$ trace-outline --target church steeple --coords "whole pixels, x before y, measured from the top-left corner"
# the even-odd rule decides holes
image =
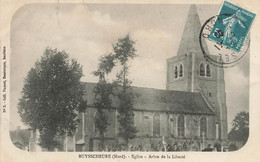
[[[201,26],[197,10],[195,5],[191,5],[189,11],[188,15],[177,54],[178,55],[167,59],[167,79],[166,90],[187,91],[196,93],[200,92],[205,99],[211,106],[213,110],[216,114],[215,118],[216,130],[216,138],[227,139],[227,117],[226,96],[225,87],[224,72],[224,68],[219,68],[207,62],[202,53],[199,42],[199,37]],[[204,50],[208,53],[208,49],[205,47],[206,43],[202,41]]]
[[[192,52],[196,54],[196,55],[201,54],[202,56],[202,54],[199,42],[199,36],[201,28],[201,25],[197,10],[195,3],[194,5],[193,3],[190,7],[187,19],[186,20],[185,26],[183,31],[181,40],[177,54],[178,55],[183,55],[188,54]],[[208,52],[208,50],[206,47],[205,52]],[[203,42],[204,44],[206,43],[204,42]]]

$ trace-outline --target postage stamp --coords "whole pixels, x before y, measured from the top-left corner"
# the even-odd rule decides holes
[[[208,38],[212,41],[216,42],[233,50],[237,52],[240,52],[243,45],[245,41],[252,23],[255,17],[255,14],[251,12],[233,4],[226,1],[225,0],[220,11],[216,22]]]
[[[240,62],[242,57],[246,54],[249,48],[250,42],[249,30],[256,15],[253,13],[235,5],[225,1],[224,2],[218,14],[209,18],[202,26],[199,37],[200,44],[203,54],[207,61],[216,66],[224,68],[236,66]]]
[[[211,32],[215,26],[216,22],[226,16],[224,15],[217,15],[209,18],[202,26],[199,37],[200,46],[203,54],[207,61],[215,66],[219,67],[224,68],[232,67],[240,63],[241,60],[248,50],[250,45],[250,37],[248,36],[245,40],[243,44],[243,48],[238,52],[234,50],[230,49],[230,47],[225,46],[220,42],[211,41],[209,38]],[[222,34],[221,30],[220,32],[219,30],[219,34]]]

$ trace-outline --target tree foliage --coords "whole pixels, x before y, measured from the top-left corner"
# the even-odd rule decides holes
[[[95,119],[95,127],[97,128],[100,138],[101,150],[104,150],[104,135],[107,130],[108,125],[109,127],[108,117],[106,113],[106,111],[111,109],[112,105],[111,95],[113,95],[113,91],[114,87],[113,84],[112,84],[108,82],[106,77],[112,70],[115,65],[114,56],[113,54],[109,54],[104,56],[102,56],[99,60],[98,70],[93,72],[93,75],[99,77],[99,81],[95,87],[94,90],[95,93],[94,104],[97,109],[97,113]]]
[[[116,59],[118,59],[123,66],[127,66],[127,61],[130,59],[132,59],[137,56],[136,54],[136,50],[134,46],[135,42],[131,40],[131,39],[128,33],[125,37],[121,38],[119,38],[117,43],[114,46],[113,44],[113,48],[115,55]]]
[[[100,136],[101,145],[101,149],[104,149],[104,134],[109,126],[108,117],[105,110],[110,110],[112,107],[112,102],[111,95],[116,96],[119,100],[119,107],[115,107],[118,111],[117,118],[120,124],[121,128],[119,134],[123,138],[124,138],[128,146],[128,140],[134,138],[137,131],[136,127],[134,127],[133,118],[134,118],[133,107],[134,95],[132,91],[131,85],[132,81],[127,78],[129,71],[129,67],[128,63],[129,59],[133,59],[136,55],[136,51],[134,47],[135,42],[131,40],[129,34],[124,37],[119,39],[113,46],[113,53],[103,56],[99,60],[98,69],[92,73],[100,79],[94,90],[95,93],[94,104],[97,109],[97,115],[95,119],[95,125],[97,129]],[[107,78],[108,75],[118,63],[121,68],[120,72],[116,76],[116,80],[110,84]]]
[[[118,60],[121,66],[121,69],[119,73],[117,73],[115,82],[117,86],[116,96],[119,98],[120,104],[119,102],[118,113],[119,115],[117,116],[121,127],[119,134],[119,136],[120,136],[125,139],[127,147],[128,149],[128,143],[129,139],[132,139],[136,137],[137,129],[134,125],[133,121],[134,117],[133,109],[134,103],[134,96],[135,98],[131,85],[132,81],[128,79],[129,67],[128,63],[129,59],[132,59],[137,56],[136,54],[136,50],[134,46],[135,42],[131,40],[129,34],[124,37],[117,40],[119,41],[114,45],[113,46],[115,58]]]
[[[249,113],[244,111],[242,111],[237,114],[232,122],[232,128],[228,135],[228,137],[230,140],[237,141],[242,141],[244,145],[245,144],[248,138],[249,134]]]
[[[57,51],[57,49],[46,48],[44,53],[40,60],[36,62],[29,72],[24,82],[24,86],[22,92],[22,96],[19,101],[18,107],[18,111],[24,123],[34,130],[39,130],[40,134],[40,145],[51,150],[60,146],[61,142],[60,137],[66,133],[70,135],[74,132],[78,124],[77,117],[78,112],[84,111],[86,107],[86,102],[83,98],[83,86],[80,82],[81,77],[83,76],[82,67],[76,60],[69,60],[69,55],[64,51]]]

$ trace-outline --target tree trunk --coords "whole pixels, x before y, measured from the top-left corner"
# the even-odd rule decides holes
[[[103,132],[100,136],[100,143],[101,151],[105,150],[104,149],[104,135]]]
[[[124,97],[126,93],[126,66],[124,63],[123,68],[123,85]]]
[[[126,143],[126,151],[128,151],[128,146],[129,142],[128,138],[125,139]]]

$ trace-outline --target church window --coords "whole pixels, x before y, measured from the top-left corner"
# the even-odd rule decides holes
[[[222,132],[221,125],[218,126],[219,129],[218,134],[219,132],[218,138],[221,139],[222,139]]]
[[[179,71],[179,77],[182,77],[183,75],[183,65],[181,63]]]
[[[160,116],[157,112],[155,115],[154,113],[153,120],[153,135],[156,136],[160,136]]]
[[[185,133],[184,122],[184,116],[183,115],[179,115],[178,118],[178,136],[180,137],[184,137]]]
[[[95,132],[93,132],[95,136],[98,136],[100,133],[98,127],[99,122],[100,124],[99,119],[102,118],[104,117],[102,116],[107,116],[106,112],[100,112],[96,111],[93,116],[93,131]]]
[[[143,128],[144,133],[147,137],[148,136],[151,134],[151,124],[149,120],[149,116],[148,115],[144,115]]]
[[[204,134],[204,137],[207,137],[207,124],[206,117],[204,116],[200,118],[200,135],[202,138]]]
[[[171,137],[174,137],[174,134],[173,136],[174,132],[174,119],[172,118],[170,118],[170,129]]]
[[[206,69],[206,76],[209,77],[211,76],[211,73],[209,64],[207,64]]]
[[[203,63],[201,63],[200,66],[200,76],[205,76],[205,67]]]
[[[175,68],[175,73],[174,71],[175,75],[175,78],[179,77],[178,76],[178,69],[176,65]]]

